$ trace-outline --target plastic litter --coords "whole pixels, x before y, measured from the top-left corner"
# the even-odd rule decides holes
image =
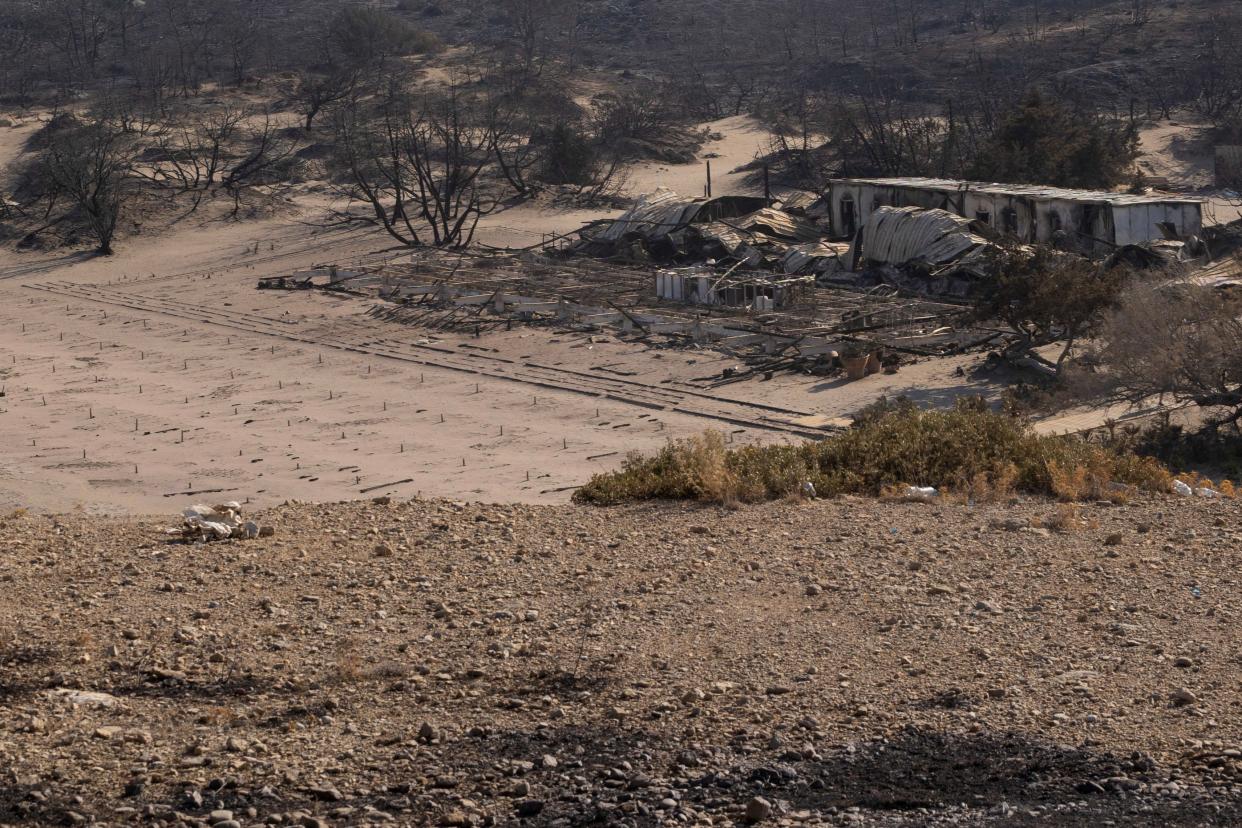
[[[1185,483],[1179,480],[1173,480],[1173,486],[1174,492],[1183,496],[1189,496],[1193,493],[1191,487]]]
[[[922,500],[930,500],[938,496],[938,490],[934,487],[928,487],[908,486],[905,493],[907,498]]]
[[[804,497],[809,498],[816,498],[816,491],[813,483],[809,481],[804,481],[801,487],[801,492]]]

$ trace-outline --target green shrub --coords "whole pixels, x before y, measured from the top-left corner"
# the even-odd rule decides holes
[[[1119,486],[1161,491],[1169,489],[1171,476],[1159,462],[1070,438],[1038,435],[1019,420],[986,410],[971,400],[947,411],[923,411],[905,404],[873,408],[848,431],[824,441],[727,449],[721,434],[714,432],[671,443],[651,457],[631,453],[620,470],[596,475],[574,495],[577,502],[604,505],[648,499],[690,499],[723,503],[764,501],[798,495],[805,483],[811,483],[820,497],[847,493],[877,496],[904,485],[933,486],[940,490],[977,492],[991,481],[1000,488],[1070,500],[1099,499],[1120,496]]]

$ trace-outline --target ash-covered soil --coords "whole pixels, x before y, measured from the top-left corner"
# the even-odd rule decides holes
[[[438,501],[281,506],[257,516],[276,528],[274,537],[194,546],[171,542],[161,532],[175,520],[13,515],[0,522],[0,824],[423,825],[1233,825],[1242,822],[1242,729],[1237,615],[1242,510],[1237,502],[1160,498],[1123,506],[1085,505],[1076,523],[1058,504],[1036,501],[972,507],[847,499],[723,510],[652,504],[618,509],[457,504]]]

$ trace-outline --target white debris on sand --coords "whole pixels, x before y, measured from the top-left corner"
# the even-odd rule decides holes
[[[48,697],[63,698],[75,706],[86,707],[112,707],[117,705],[118,699],[110,694],[101,692],[89,691],[66,688],[59,688],[47,692]]]
[[[1191,496],[1192,494],[1196,496],[1210,499],[1223,497],[1220,492],[1207,486],[1192,487],[1183,481],[1175,479],[1173,482],[1173,491],[1177,494],[1183,496]]]
[[[169,528],[168,533],[182,538],[188,542],[205,542],[232,538],[247,539],[269,536],[273,533],[271,527],[262,527],[256,522],[242,519],[242,506],[235,501],[213,506],[195,505],[183,510],[183,524],[179,527]]]
[[[937,498],[939,493],[935,487],[925,486],[927,487],[912,486],[907,486],[905,493],[906,499],[917,500],[931,500]]]

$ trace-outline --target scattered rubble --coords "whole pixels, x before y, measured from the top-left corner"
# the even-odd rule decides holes
[[[270,536],[273,531],[271,526],[261,526],[256,522],[243,519],[241,505],[235,501],[210,507],[201,505],[191,506],[183,511],[183,526],[168,529],[168,534],[177,536],[188,542],[204,542],[231,539],[252,539]]]

